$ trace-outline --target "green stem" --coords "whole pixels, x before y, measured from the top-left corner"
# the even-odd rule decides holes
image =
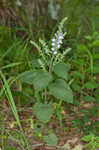
[[[53,64],[54,56],[53,54],[51,61],[49,68],[49,72],[52,72]]]
[[[62,105],[63,100],[60,100],[58,105],[57,108],[58,109],[60,109]]]
[[[93,58],[91,53],[88,49],[87,53],[88,52],[90,60],[91,70],[91,74],[93,77]]]

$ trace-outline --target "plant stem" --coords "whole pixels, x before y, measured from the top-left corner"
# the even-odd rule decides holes
[[[58,109],[60,109],[62,105],[63,100],[60,100],[58,105],[57,108]]]
[[[53,54],[51,61],[49,68],[49,69],[50,74],[52,72],[53,64],[54,56]]]
[[[87,53],[88,52],[90,59],[91,70],[91,74],[93,77],[93,58],[91,53],[88,49]]]

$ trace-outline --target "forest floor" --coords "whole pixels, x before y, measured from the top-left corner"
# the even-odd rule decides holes
[[[64,107],[64,111],[62,113],[65,117],[61,122],[54,116],[50,121],[50,122],[45,125],[44,124],[44,129],[42,132],[42,124],[39,123],[33,114],[33,108],[32,110],[33,103],[31,106],[22,108],[19,109],[18,112],[20,119],[25,135],[29,141],[30,144],[33,149],[34,150],[77,150],[87,150],[84,145],[86,144],[81,139],[84,133],[81,127],[76,125],[73,126],[72,121],[76,119],[80,119],[83,120],[84,114],[79,112],[80,108],[71,106],[70,107],[76,111],[78,111],[79,116],[75,116],[70,110],[66,110]],[[5,139],[7,139],[7,143],[11,146],[17,147],[17,150],[21,150],[20,146],[21,144],[21,142],[19,138],[16,136],[20,134],[20,131],[16,121],[13,115],[12,111],[4,101],[2,104],[1,104],[3,109],[0,109],[0,126],[2,126],[1,137],[0,139],[2,144],[2,150],[6,150],[7,149],[3,149],[4,143],[5,145]],[[43,136],[50,132],[54,132],[56,135],[58,139],[58,145],[53,147],[53,146],[48,145],[43,142]],[[90,118],[90,120],[87,124],[87,126],[91,126],[97,119],[99,122],[99,118]],[[39,133],[35,133],[34,125],[36,122],[37,126]],[[25,147],[25,144],[24,147],[27,150]],[[97,149],[95,150],[99,150],[99,149]]]

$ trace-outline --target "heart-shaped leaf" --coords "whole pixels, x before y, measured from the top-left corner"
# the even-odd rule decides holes
[[[35,71],[31,70],[27,71],[26,71],[20,74],[18,77],[22,82],[29,84],[33,84],[34,74],[35,76]]]
[[[47,136],[44,136],[43,138],[44,142],[45,142],[50,145],[52,146],[56,146],[58,144],[58,140],[57,136],[53,133],[51,133]]]
[[[55,65],[53,70],[55,74],[59,77],[64,78],[62,79],[68,80],[68,72],[70,69],[70,65],[68,64],[66,64],[62,62],[60,63],[59,63]]]
[[[44,123],[47,123],[49,121],[53,114],[54,110],[52,105],[50,104],[48,104],[36,103],[33,108],[34,112],[34,113],[39,120]]]
[[[52,77],[50,73],[49,72],[45,72],[42,70],[33,70],[35,71],[30,70],[28,71],[26,71],[20,74],[18,77],[22,82],[29,84],[34,84],[35,91],[36,89],[38,93],[40,91],[41,91],[46,88],[52,79]]]
[[[46,88],[51,81],[52,79],[51,74],[49,72],[45,72],[41,70],[37,70],[36,73],[35,78],[34,76],[33,82],[35,90],[37,90],[37,92],[41,91]]]
[[[55,82],[50,84],[49,87],[49,93],[59,99],[61,99],[66,102],[71,103],[73,102],[73,98],[72,91],[68,85],[65,81],[61,79],[57,79]]]

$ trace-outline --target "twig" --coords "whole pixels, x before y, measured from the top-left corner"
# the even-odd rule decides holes
[[[33,149],[35,147],[43,146],[43,145],[51,147],[54,147],[60,150],[64,150],[64,148],[63,146],[52,146],[48,144],[42,143],[38,143],[40,144],[36,144],[32,145]],[[66,147],[65,149],[66,150]]]

